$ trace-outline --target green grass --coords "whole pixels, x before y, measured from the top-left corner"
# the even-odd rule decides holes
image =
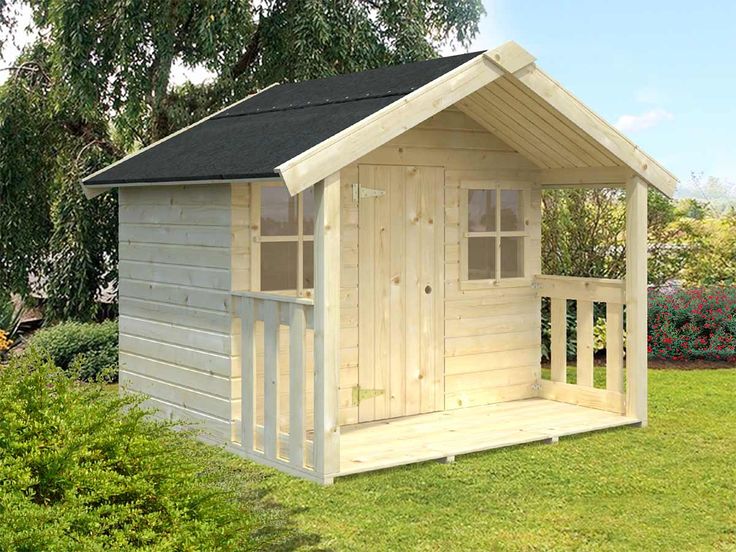
[[[260,488],[293,514],[292,520],[304,534],[320,535],[320,549],[350,550],[736,550],[736,369],[712,371],[650,371],[650,426],[644,429],[626,428],[562,439],[557,445],[528,445],[459,457],[454,464],[427,463],[338,479],[334,486],[324,488],[235,458],[221,472],[232,484],[257,476]]]

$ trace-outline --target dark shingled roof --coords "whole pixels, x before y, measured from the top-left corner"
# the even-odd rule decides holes
[[[112,185],[128,183],[143,183],[260,178],[276,176],[275,167],[303,152],[480,54],[471,53],[326,78],[274,86],[214,116],[119,163],[84,181],[86,185]]]

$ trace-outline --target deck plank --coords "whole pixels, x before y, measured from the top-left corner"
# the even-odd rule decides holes
[[[432,413],[341,427],[341,451],[340,476],[437,459],[537,441],[554,441],[560,437],[621,426],[637,424],[638,420],[606,411],[543,399],[535,398]]]

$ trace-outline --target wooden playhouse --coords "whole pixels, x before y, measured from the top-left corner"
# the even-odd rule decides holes
[[[497,49],[300,83],[272,86],[84,179],[83,187],[90,197],[117,186],[119,195],[120,385],[145,394],[163,416],[200,421],[210,438],[253,460],[325,484],[342,475],[432,459],[451,461],[455,455],[617,426],[647,424],[646,286],[648,185],[671,197],[677,179],[535,66],[535,58],[513,42]],[[626,189],[626,280],[587,279],[540,274],[541,190],[559,187],[621,187]],[[593,385],[593,305],[606,303],[607,347],[605,387]],[[566,381],[566,302],[577,302],[576,383]],[[540,365],[541,298],[551,300],[551,376],[544,378]]]

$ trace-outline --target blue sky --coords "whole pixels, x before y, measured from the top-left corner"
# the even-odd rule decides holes
[[[683,195],[699,195],[697,190],[687,190],[692,170],[717,177],[736,194],[736,1],[719,1],[586,1],[484,0],[487,14],[480,24],[480,33],[470,50],[491,48],[507,40],[515,40],[537,57],[537,64],[608,121],[617,125],[634,141],[679,177]]]

